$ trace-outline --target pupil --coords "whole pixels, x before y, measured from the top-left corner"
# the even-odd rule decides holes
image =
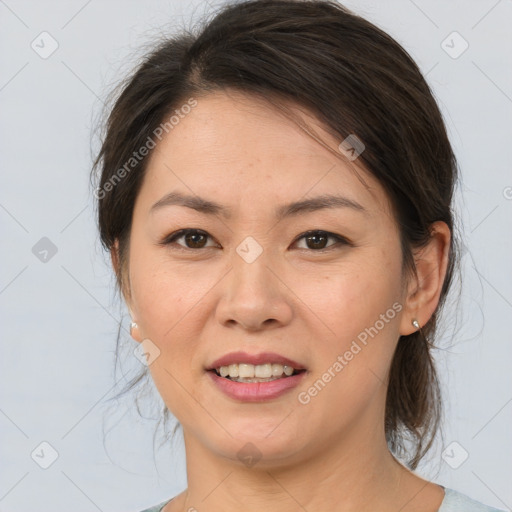
[[[318,244],[313,243],[314,248],[324,248],[325,246],[325,242],[327,238],[325,235],[321,235],[315,234],[316,235],[311,235],[307,237],[307,241],[310,242],[311,240],[320,238],[323,239],[324,243],[322,244],[320,241],[320,247],[318,247]]]
[[[190,233],[186,235],[187,246],[188,244],[189,246],[191,242],[194,248],[195,246],[197,249],[197,245],[193,245],[197,243],[197,239],[195,242],[194,239],[195,237],[199,237],[200,238],[205,236],[199,233]],[[201,248],[202,247],[200,243],[199,244],[199,248]],[[192,238],[192,242],[191,240]]]

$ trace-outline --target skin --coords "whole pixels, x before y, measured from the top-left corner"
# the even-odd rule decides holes
[[[384,189],[359,163],[338,158],[263,100],[231,91],[214,93],[198,99],[198,104],[153,150],[134,210],[124,295],[136,327],[131,334],[138,343],[148,338],[161,352],[148,368],[163,399],[183,428],[186,452],[188,487],[164,508],[165,512],[188,510],[230,511],[298,511],[437,511],[444,496],[442,488],[407,470],[391,456],[384,437],[384,414],[388,372],[399,336],[413,333],[412,319],[424,326],[436,308],[446,270],[450,231],[444,223],[434,223],[431,243],[415,253],[418,281],[403,273],[398,228]],[[240,350],[250,352],[273,351],[302,363],[308,372],[302,384],[273,401],[248,404],[228,398],[213,385],[204,368],[223,354]],[[403,307],[307,405],[298,402],[298,393],[308,389],[343,354],[362,331],[373,324],[396,302]],[[365,213],[351,208],[324,209],[276,220],[274,206],[334,192],[363,205]],[[150,213],[151,206],[172,190],[216,201],[231,210],[231,219],[204,214],[180,205],[167,206]],[[235,250],[248,235],[255,239],[263,251],[256,260],[248,264]],[[166,236],[183,228],[200,229],[210,236],[188,241],[183,237],[166,246],[159,244]],[[309,242],[299,235],[314,228],[347,237],[351,244],[338,243],[334,238]],[[253,467],[246,467],[236,453],[250,441],[263,456]],[[328,134],[312,115],[301,109],[300,114],[335,151],[341,141]],[[111,251],[115,268],[118,260],[117,245]]]

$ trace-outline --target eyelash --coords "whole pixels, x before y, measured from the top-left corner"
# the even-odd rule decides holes
[[[311,230],[301,234],[292,242],[295,243],[309,236],[316,235],[325,236],[334,239],[338,242],[322,249],[312,249],[306,248],[300,250],[305,250],[320,253],[326,252],[331,250],[339,244],[353,246],[351,242],[342,236],[329,232],[321,230]],[[204,235],[210,238],[213,238],[207,233],[198,229],[186,228],[188,229],[182,229],[171,234],[164,238],[158,245],[167,246],[173,244],[177,240],[189,234],[197,234]],[[213,247],[193,248],[186,247],[178,244],[178,250],[191,251],[198,251],[211,248]]]

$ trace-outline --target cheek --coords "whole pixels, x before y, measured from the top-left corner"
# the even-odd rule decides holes
[[[130,263],[130,281],[133,299],[142,336],[154,342],[160,350],[159,358],[150,367],[151,373],[168,371],[181,380],[189,371],[201,332],[201,323],[198,318],[204,311],[205,295],[214,284],[211,272],[200,272],[189,263],[188,267],[171,264],[165,257],[165,251],[157,251],[135,246]],[[163,375],[168,386],[175,387],[179,385]]]
[[[140,247],[134,249],[134,256],[130,263],[130,277],[131,287],[141,326],[146,336],[167,344],[183,337],[176,335],[186,329],[193,329],[198,323],[187,321],[201,310],[204,299],[208,292],[215,284],[212,272],[205,268],[201,262],[189,262],[183,263],[171,262],[162,248],[154,249]]]
[[[376,258],[355,259],[337,268],[330,268],[310,275],[303,273],[300,280],[295,279],[294,291],[320,322],[318,324],[325,332],[328,338],[340,340],[341,346],[378,321],[381,315],[391,309],[390,314],[386,316],[386,325],[397,324],[396,309],[392,309],[394,303],[401,301],[401,267],[399,262],[387,255],[382,255],[376,263]]]
[[[170,270],[168,264],[164,265],[155,259],[148,258],[145,263],[132,271],[132,290],[136,301],[142,335],[152,340],[159,348],[160,354],[149,367],[153,381],[168,409],[182,422],[190,415],[197,415],[200,411],[194,409],[195,401],[190,398],[194,393],[194,379],[198,378],[196,360],[204,321],[199,318],[204,312],[204,298],[207,291],[214,285],[198,271],[195,275],[176,269]]]
[[[359,411],[372,401],[372,397],[380,390],[390,366],[398,337],[401,306],[401,260],[390,252],[376,252],[376,257],[355,259],[345,265],[343,270],[327,272],[308,283],[307,279],[302,281],[303,287],[300,292],[305,297],[304,301],[321,321],[314,320],[323,334],[316,338],[314,354],[315,365],[309,385],[315,387],[303,390],[318,407],[329,408],[328,404],[337,403],[340,407],[327,413],[335,416],[341,411]],[[323,395],[317,399],[315,393]]]
[[[325,293],[311,293],[309,299],[312,309],[319,314],[323,324],[330,328],[315,343],[315,365],[307,385],[302,390],[301,403],[307,403],[319,414],[325,414],[327,423],[335,425],[346,422],[362,413],[371,404],[375,403],[375,398],[383,396],[387,373],[389,369],[398,337],[399,318],[401,310],[399,276],[388,267],[388,273],[380,271],[371,272],[366,266],[367,271],[363,273],[355,271],[342,276],[323,278],[327,285],[323,289]]]

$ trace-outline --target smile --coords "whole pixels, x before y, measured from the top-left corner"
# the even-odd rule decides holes
[[[219,376],[224,377],[236,382],[267,382],[278,379],[292,376],[292,375],[304,370],[297,370],[290,366],[274,363],[268,363],[255,365],[246,363],[236,363],[216,368],[215,371]]]

